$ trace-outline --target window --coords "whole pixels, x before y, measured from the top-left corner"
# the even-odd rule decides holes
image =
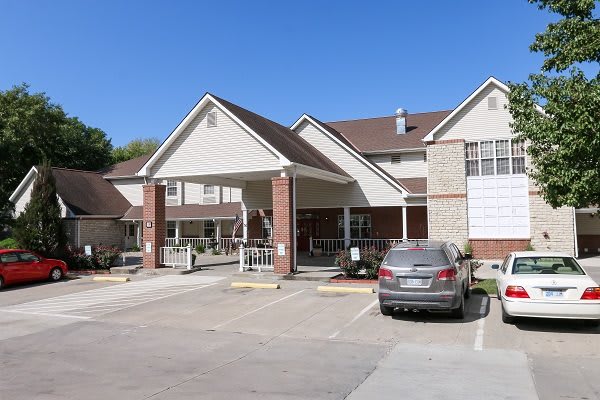
[[[203,190],[204,195],[214,195],[215,193],[214,186],[212,185],[204,185]]]
[[[215,237],[215,222],[210,220],[206,220],[205,222],[204,220],[204,237],[207,238],[211,238]]]
[[[135,236],[135,225],[131,224],[129,224],[128,227],[129,231],[129,235],[127,235],[131,237]]]
[[[22,261],[38,261],[41,259],[35,255],[31,253],[27,252],[20,252],[22,253],[18,253],[21,262]]]
[[[208,112],[207,115],[207,127],[213,127],[217,126],[217,116],[216,112]]]
[[[427,162],[427,153],[425,153],[427,152],[423,153],[423,161],[426,162]]]
[[[273,238],[272,237],[272,233],[273,235],[272,228],[272,217],[270,216],[264,216],[262,220],[262,238],[267,239]]]
[[[0,254],[0,261],[3,263],[8,263],[19,262],[18,257],[16,253],[2,253],[4,254]]]
[[[395,154],[391,156],[391,164],[398,164],[402,162],[402,158],[401,154]]]
[[[168,238],[172,238],[176,237],[177,223],[176,221],[167,221],[167,236]]]
[[[178,191],[177,186],[177,182],[173,180],[167,180],[166,190],[167,194],[167,197],[177,197]]]
[[[465,147],[466,171],[467,176],[480,176],[501,175],[520,174],[525,174],[526,170],[525,165],[525,152],[523,143],[519,141],[513,141],[506,139],[502,140],[475,142],[466,142]]]
[[[497,97],[493,96],[490,96],[486,99],[488,99],[488,109],[490,110],[494,110],[498,109],[498,106]]]
[[[367,214],[360,214],[356,215],[350,215],[350,238],[354,239],[357,238],[371,238],[371,216]],[[338,238],[344,238],[344,215],[338,215]]]

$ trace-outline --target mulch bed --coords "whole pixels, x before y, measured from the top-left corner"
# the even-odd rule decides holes
[[[330,283],[346,283],[365,284],[377,284],[378,280],[367,279],[353,278],[346,277],[342,274],[340,274],[330,279]]]

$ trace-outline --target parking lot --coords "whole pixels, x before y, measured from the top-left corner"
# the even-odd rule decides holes
[[[596,379],[600,356],[600,330],[584,327],[580,321],[520,320],[514,326],[501,323],[499,300],[476,294],[467,301],[467,316],[464,321],[452,319],[443,314],[400,312],[389,318],[380,314],[376,294],[347,294],[318,292],[318,282],[280,281],[281,289],[231,289],[233,267],[225,266],[185,276],[139,277],[128,283],[93,283],[90,278],[9,288],[0,293],[0,394],[6,399],[111,398],[117,399],[282,398],[373,399],[397,398],[528,399],[600,398],[600,384]],[[589,267],[598,280],[600,267]]]

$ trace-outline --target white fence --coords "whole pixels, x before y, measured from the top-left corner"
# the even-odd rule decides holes
[[[239,250],[240,260],[240,271],[243,272],[250,269],[254,270],[255,269],[261,272],[264,270],[273,270],[274,266],[274,249],[270,248],[266,248],[248,247],[240,246]]]
[[[223,250],[229,248],[237,248],[243,242],[243,238],[222,238],[218,241],[214,238],[165,238],[165,246],[170,247],[185,247],[189,245],[194,248],[201,244],[207,249],[212,248],[218,245],[219,250]],[[272,239],[246,239],[246,247],[251,247],[272,246]]]
[[[166,266],[169,266],[173,268],[178,267],[185,267],[188,269],[192,268],[192,247],[160,247],[160,263]]]
[[[309,250],[314,254],[319,249],[324,254],[332,254],[350,247],[369,248],[375,248],[379,250],[383,250],[386,248],[392,247],[399,243],[405,242],[416,243],[427,243],[427,239],[346,239],[318,239],[310,238],[310,246]]]

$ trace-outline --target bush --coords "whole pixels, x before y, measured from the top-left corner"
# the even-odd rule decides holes
[[[358,278],[358,274],[361,269],[357,261],[352,261],[351,254],[349,250],[340,250],[336,255],[334,262],[336,266],[340,268],[344,276],[350,278]]]
[[[18,249],[19,247],[15,239],[11,238],[7,238],[1,241],[0,242],[0,249]]]
[[[206,250],[205,246],[204,244],[200,244],[196,246],[195,251],[199,254],[204,254]]]
[[[140,247],[136,244],[137,245],[134,245],[131,247],[131,251],[134,252],[139,252],[141,251]]]
[[[348,250],[342,250],[337,253],[335,260],[335,265],[341,269],[345,277],[354,278],[364,277],[366,279],[377,279],[379,268],[389,248],[383,251],[373,247],[374,248],[365,248],[360,251],[360,260],[356,261],[352,261],[351,256],[351,252]],[[364,269],[364,276],[360,276],[360,272]]]
[[[467,254],[472,254],[473,251],[472,246],[469,242],[466,242],[464,245],[464,253]]]
[[[65,261],[68,265],[69,270],[91,270],[96,269],[93,258],[94,257],[86,255],[84,249],[80,248],[75,248],[67,247],[65,251]]]
[[[120,249],[115,247],[109,246],[99,246],[92,249],[92,255],[94,262],[98,269],[109,269],[119,257],[122,253]]]
[[[221,253],[217,248],[213,248],[212,251],[212,255],[221,255]]]

